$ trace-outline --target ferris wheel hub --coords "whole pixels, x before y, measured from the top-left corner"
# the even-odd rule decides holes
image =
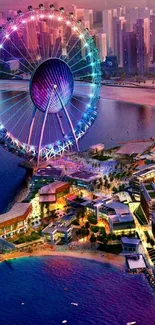
[[[49,58],[41,63],[36,69],[33,74],[31,79],[30,86],[30,92],[32,100],[35,106],[41,111],[45,112],[48,105],[48,113],[57,113],[63,108],[58,97],[58,93],[62,101],[65,106],[68,104],[72,97],[74,86],[74,82],[73,75],[70,68],[66,62],[58,58]],[[50,100],[50,105],[48,104]]]

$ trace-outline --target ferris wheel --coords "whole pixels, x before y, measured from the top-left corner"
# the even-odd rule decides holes
[[[97,103],[99,96],[101,80],[100,63],[98,56],[98,51],[95,46],[93,39],[81,21],[77,21],[72,13],[66,14],[63,7],[56,11],[54,6],[50,5],[49,9],[45,9],[41,3],[38,9],[33,9],[31,5],[25,13],[18,11],[17,15],[14,19],[8,18],[7,24],[1,28],[0,37],[0,143],[9,150],[28,159],[32,159],[38,163],[43,160],[47,160],[62,154],[72,148],[79,150],[79,139],[82,138],[94,121],[97,114]]]

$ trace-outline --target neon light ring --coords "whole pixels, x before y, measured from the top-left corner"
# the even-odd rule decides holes
[[[91,37],[81,21],[77,21],[72,13],[66,14],[62,8],[58,11],[51,4],[49,9],[44,9],[43,5],[39,5],[39,8],[34,10],[31,5],[25,13],[19,11],[13,22],[9,17],[7,24],[1,29],[0,36],[0,79],[0,124],[0,141],[3,146],[14,153],[24,157],[25,159],[34,160],[38,165],[40,161],[45,160],[61,155],[72,148],[79,150],[78,140],[85,134],[96,118],[97,112],[97,103],[99,96],[101,80],[100,63],[98,56],[98,52]],[[10,79],[9,84],[5,79]]]

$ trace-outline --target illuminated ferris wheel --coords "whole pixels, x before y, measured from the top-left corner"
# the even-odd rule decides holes
[[[101,75],[98,54],[93,39],[81,21],[77,21],[72,13],[66,14],[63,8],[56,10],[52,4],[49,9],[45,9],[41,4],[39,8],[34,10],[30,5],[27,12],[18,11],[17,15],[13,21],[9,17],[7,24],[1,28],[0,39],[0,134],[0,141],[3,146],[14,153],[37,162],[61,155],[72,148],[79,150],[79,140],[85,134],[96,118],[97,112],[97,103],[99,96]]]

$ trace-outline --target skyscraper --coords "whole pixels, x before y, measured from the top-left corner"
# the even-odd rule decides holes
[[[101,62],[105,61],[107,54],[107,45],[106,34],[104,33],[98,33],[95,37],[95,39],[96,45],[99,51],[99,55]]]
[[[123,34],[123,64],[125,72],[131,74],[135,74],[137,71],[137,42],[136,33],[134,32],[126,32],[126,30]]]
[[[155,59],[153,53],[154,55],[155,41],[155,15],[151,15],[150,18],[150,59],[151,61]]]
[[[117,56],[118,60],[118,65],[121,67],[123,67],[123,32],[125,31],[126,25],[126,19],[123,17],[114,17],[113,20],[113,41],[114,39],[113,46],[114,54]]]
[[[149,54],[150,42],[149,44],[150,39],[149,24],[149,19],[147,18],[143,19],[138,19],[135,28],[137,36],[137,65],[139,73],[143,74],[143,73],[147,71],[149,67]]]
[[[109,52],[112,48],[112,35],[113,37],[112,32],[112,10],[104,10],[102,14],[102,19],[103,29],[103,33],[106,33],[107,37],[107,51]]]

